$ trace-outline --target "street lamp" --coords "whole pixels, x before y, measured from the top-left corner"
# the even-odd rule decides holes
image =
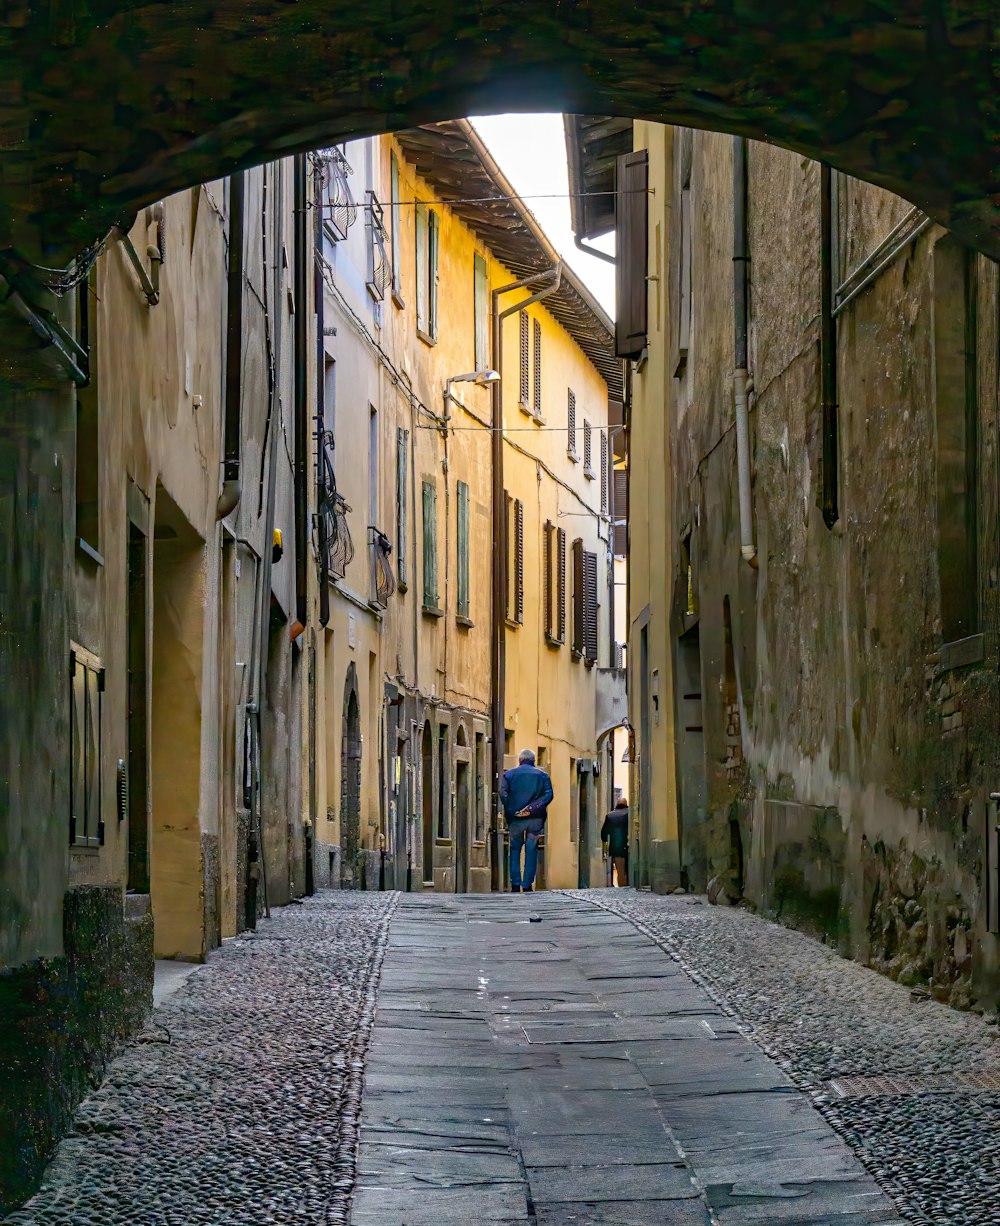
[[[444,396],[446,401],[451,398],[451,384],[458,382],[472,382],[479,386],[486,386],[500,381],[500,374],[494,369],[483,369],[451,377],[446,380],[444,391]]]

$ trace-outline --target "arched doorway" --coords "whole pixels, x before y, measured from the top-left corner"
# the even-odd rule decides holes
[[[341,762],[341,820],[342,886],[363,888],[365,884],[361,854],[361,776],[362,754],[360,705],[355,665],[352,661],[347,673],[344,701]]]
[[[1000,253],[993,136],[1000,123],[993,59],[994,30],[985,6],[917,6],[899,1],[859,9],[828,7],[819,22],[804,22],[798,7],[746,0],[734,22],[731,5],[706,0],[693,22],[690,5],[672,0],[625,13],[610,0],[585,0],[573,5],[528,5],[501,0],[438,7],[432,32],[415,0],[375,1],[362,10],[318,0],[246,0],[237,22],[212,5],[76,6],[71,23],[32,18],[10,28],[0,51],[0,78],[16,84],[7,118],[13,172],[0,185],[0,242],[46,264],[63,263],[139,208],[179,190],[273,158],[366,135],[464,115],[516,110],[633,116],[735,133],[782,145],[903,195],[982,250]]]
[[[422,879],[425,886],[433,886],[434,818],[433,761],[433,736],[430,721],[424,723],[421,746],[422,812]]]

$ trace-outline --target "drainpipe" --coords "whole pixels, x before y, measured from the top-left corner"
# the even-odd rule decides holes
[[[503,414],[502,323],[507,316],[547,297],[560,288],[563,266],[546,239],[543,248],[555,258],[554,267],[492,290],[492,367],[502,377],[491,385],[491,480],[493,533],[492,550],[491,633],[491,770],[494,792],[491,814],[491,833],[493,845],[491,860],[491,889],[499,890],[502,880],[502,846],[499,816],[499,797],[503,758],[505,713],[506,613],[505,607],[507,550],[503,463]],[[529,288],[542,282],[542,288],[500,313],[499,300],[502,295],[516,290]]]
[[[748,272],[749,258],[747,227],[747,192],[748,170],[746,137],[733,137],[734,321],[734,390],[741,552],[743,559],[752,566],[756,566],[757,551],[754,543],[748,405],[748,394],[750,379],[748,368]]]
[[[821,328],[820,343],[822,415],[822,480],[821,501],[823,520],[831,530],[839,519],[838,498],[838,462],[837,343],[837,321],[834,312],[833,260],[834,246],[833,184],[831,167],[823,162],[820,169],[821,180],[820,253]]]
[[[296,620],[290,630],[293,639],[304,630],[307,618],[308,481],[309,417],[307,378],[308,357],[307,276],[307,261],[309,256],[307,202],[307,155],[298,153],[294,159],[294,244],[295,248],[294,295],[295,310],[293,343],[294,355],[294,411],[295,427],[294,450],[294,499]]]
[[[581,252],[599,259],[614,266],[617,264],[617,258],[594,247],[587,244],[578,236],[574,234],[574,244]]]
[[[243,319],[245,204],[245,172],[239,171],[230,177],[226,347],[224,429],[223,483],[216,509],[216,520],[221,520],[231,513],[239,503],[242,491],[241,472],[241,422]]]
[[[313,261],[314,269],[314,302],[316,326],[316,505],[319,509],[323,493],[321,460],[325,433],[325,317],[324,284],[319,259],[322,248],[322,209],[316,207],[315,212]],[[324,628],[328,625],[330,617],[329,577],[325,518],[317,516],[317,532],[319,552],[319,624]],[[321,200],[321,172],[317,172],[314,182],[315,199]]]

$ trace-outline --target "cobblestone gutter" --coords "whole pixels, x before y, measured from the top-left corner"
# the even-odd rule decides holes
[[[590,901],[630,920],[680,964],[801,1087],[893,1199],[908,1222],[976,1226],[1000,1220],[1000,1029],[978,1017],[926,999],[913,999],[909,989],[840,956],[816,940],[738,909],[710,906],[697,897],[600,890],[585,892]]]
[[[347,1223],[353,1189],[364,1064],[382,958],[397,894],[327,892],[277,913],[253,932],[231,940],[154,1013],[151,1024],[111,1065],[104,1083],[78,1110],[72,1132],[60,1143],[38,1194],[5,1220],[13,1226],[284,1226]]]

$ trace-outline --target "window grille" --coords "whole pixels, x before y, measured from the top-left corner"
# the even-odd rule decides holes
[[[522,310],[519,314],[519,346],[520,370],[519,403],[526,409],[529,404],[530,379],[529,362],[529,319],[527,313]]]
[[[583,455],[584,470],[588,473],[592,473],[592,428],[590,422],[584,420],[583,425],[583,436],[584,440]]]
[[[321,550],[324,554],[329,575],[342,579],[354,555],[354,548],[347,521],[351,508],[337,491],[333,463],[333,432],[325,431],[320,441],[319,454],[319,482],[320,494],[318,511]]]
[[[396,583],[389,560],[392,553],[392,544],[387,535],[374,526],[369,526],[369,531],[373,556],[373,593],[372,602],[383,609],[387,607],[390,598],[396,590]]]
[[[541,416],[542,410],[542,367],[541,326],[539,320],[533,320],[533,410],[536,416]]]
[[[369,239],[367,288],[374,298],[380,301],[384,299],[386,291],[392,283],[392,267],[387,251],[386,241],[388,236],[384,220],[384,211],[374,192],[368,190],[368,223]]]
[[[575,460],[578,459],[576,445],[577,428],[576,423],[576,399],[573,390],[567,389],[567,407],[568,455]]]
[[[556,588],[556,639],[561,645],[566,639],[567,620],[566,605],[567,577],[567,537],[564,529],[560,528],[556,532],[558,570]]]
[[[544,633],[547,641],[551,642],[553,638],[554,586],[554,526],[551,521],[546,521],[543,530],[543,591],[544,613]]]
[[[357,214],[357,205],[353,197],[348,180],[353,171],[341,148],[335,147],[325,151],[322,155],[324,176],[326,185],[325,223],[332,236],[337,240],[345,240],[350,227],[355,222]]]
[[[102,696],[105,686],[105,671],[98,659],[83,649],[73,645],[70,655],[70,719],[71,741],[70,772],[70,843],[75,846],[101,846],[104,842],[104,823],[102,819]]]
[[[608,513],[608,442],[606,433],[602,430],[600,434],[600,503],[602,513]]]

